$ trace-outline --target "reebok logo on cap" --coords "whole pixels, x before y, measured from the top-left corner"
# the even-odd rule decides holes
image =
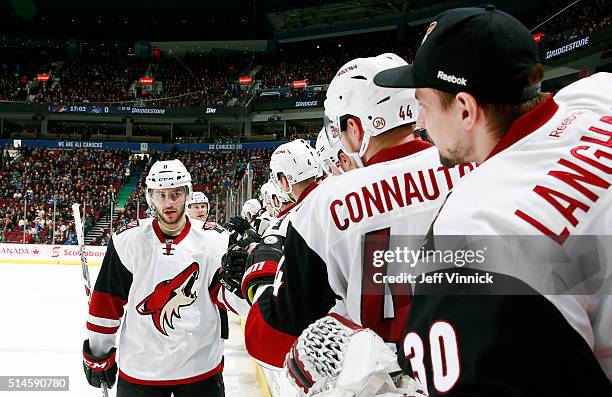
[[[460,85],[465,86],[467,85],[467,81],[466,78],[457,77],[453,75],[448,75],[444,72],[440,70],[439,70],[437,74],[437,78],[451,83]]]

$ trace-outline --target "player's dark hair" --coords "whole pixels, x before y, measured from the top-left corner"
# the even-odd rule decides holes
[[[495,135],[503,136],[513,122],[522,115],[528,112],[544,101],[548,97],[549,93],[541,93],[534,98],[518,104],[495,104],[482,102],[477,100],[478,107],[484,112],[488,125]],[[529,87],[542,82],[544,77],[544,71],[542,65],[538,63],[531,68],[525,87]],[[442,110],[446,110],[450,108],[455,100],[456,94],[435,90],[440,101]]]

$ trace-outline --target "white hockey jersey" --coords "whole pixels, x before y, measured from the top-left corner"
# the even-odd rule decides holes
[[[465,241],[474,241],[478,236],[501,235],[506,242],[513,236],[542,236],[539,245],[548,244],[575,256],[570,243],[573,236],[590,236],[599,242],[597,246],[578,247],[587,251],[581,263],[586,266],[572,270],[596,286],[589,294],[574,295],[570,292],[551,295],[540,291],[539,286],[555,286],[553,277],[542,280],[517,278],[515,270],[501,273],[504,282],[519,280],[540,293],[526,294],[503,294],[494,292],[483,296],[468,296],[468,287],[449,286],[447,297],[427,293],[428,287],[417,285],[407,334],[403,347],[407,367],[429,392],[430,396],[446,395],[469,390],[473,396],[504,395],[510,389],[518,396],[567,395],[612,395],[612,389],[604,373],[612,380],[612,236],[612,80],[612,74],[600,73],[572,84],[515,121],[489,156],[478,168],[459,183],[444,205],[433,226],[435,250],[445,250],[454,240],[443,237],[449,235],[468,235]],[[527,260],[533,256],[526,244],[514,251],[527,256],[525,261],[496,261],[496,265],[513,266],[522,271],[542,274],[545,263],[539,262],[529,270]],[[427,344],[434,333],[444,339],[443,350]],[[444,375],[439,370],[440,359],[446,364]],[[599,261],[583,260],[598,255]]]
[[[385,273],[385,269],[372,266],[372,250],[383,247],[388,249],[390,235],[419,235],[424,236],[449,191],[462,175],[474,168],[469,164],[448,169],[441,166],[437,150],[424,141],[417,140],[384,151],[376,155],[366,167],[324,180],[302,204],[297,216],[289,223],[284,253],[273,287],[264,291],[250,311],[245,330],[245,341],[249,353],[260,361],[276,367],[282,366],[282,360],[295,339],[308,324],[327,314],[332,308],[356,323],[372,329],[389,342],[399,342],[410,305],[410,291],[387,291],[384,284],[372,284],[372,271]],[[275,340],[274,349],[264,343],[265,334]]]
[[[287,235],[287,231],[290,224],[296,216],[298,210],[302,205],[302,203],[318,185],[318,183],[311,183],[302,193],[297,201],[289,205],[279,213],[276,218],[270,218],[272,220],[262,236],[264,237],[272,235],[280,237],[284,246],[284,241]]]
[[[155,218],[140,220],[138,226],[114,235],[110,242],[92,295],[87,326],[92,354],[104,354],[115,345],[115,335],[123,318],[118,350],[118,364],[120,377],[134,383],[150,385],[165,385],[195,382],[209,377],[223,369],[222,313],[218,310],[217,295],[222,291],[216,279],[222,256],[227,250],[229,236],[214,230],[204,230],[203,222],[187,218],[184,230],[177,236],[171,237],[163,234]]]
[[[258,217],[255,223],[256,229],[256,231],[260,236],[263,235],[266,230],[270,225],[272,221],[274,218],[269,215],[267,211],[264,210]]]

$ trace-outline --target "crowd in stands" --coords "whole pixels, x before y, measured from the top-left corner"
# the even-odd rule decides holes
[[[306,127],[302,128],[294,126],[288,127],[287,130],[287,140],[301,139],[308,140],[315,140],[317,139],[320,128],[319,129],[311,127]]]
[[[147,65],[146,61],[134,59],[112,53],[103,53],[105,54],[77,57],[64,61],[55,77],[59,77],[59,81],[55,84],[48,82],[37,97],[38,102],[65,104],[74,103],[95,103],[128,101],[135,98],[129,90],[131,84],[145,73]]]
[[[49,49],[37,49],[35,50],[22,48],[6,47],[0,47],[0,100],[15,101],[23,101],[27,99],[28,91],[26,88],[27,83],[33,79],[38,73],[47,73],[51,70],[53,62],[59,56],[57,51],[53,51]],[[31,93],[35,93],[38,85],[30,87]]]
[[[548,44],[556,42],[564,42],[568,40],[589,34],[606,26],[612,25],[612,3],[608,0],[597,0],[581,1],[574,4],[565,11],[556,16],[557,13],[574,2],[569,0],[553,0],[544,13],[532,14],[518,18],[530,29],[538,28],[533,30],[533,34],[544,33]]]
[[[173,56],[160,58],[156,74],[163,87],[160,93],[150,93],[147,98],[167,98],[162,100],[146,102],[148,107],[159,107],[220,106],[227,102],[232,96],[228,82],[235,81],[248,66],[249,58],[242,56],[213,56],[201,54],[186,54],[182,59]]]
[[[126,203],[123,210],[113,222],[113,230],[121,229],[136,219],[138,209],[140,219],[149,216],[145,193],[146,186],[145,181],[149,166],[158,160],[180,159],[191,173],[194,191],[205,192],[210,202],[209,221],[216,221],[223,224],[227,217],[226,203],[228,189],[237,189],[246,171],[247,166],[250,162],[253,172],[253,192],[257,192],[269,176],[269,159],[273,150],[265,149],[255,149],[229,152],[214,152],[178,151],[167,153],[156,153],[148,160],[143,160],[133,165],[141,171],[138,184]],[[94,241],[93,245],[107,245],[110,231],[108,227],[99,238]]]
[[[7,64],[5,62],[0,69],[0,98],[6,100],[14,101],[15,100],[24,100],[25,91],[20,83],[18,78],[15,74],[15,71],[9,69]]]
[[[240,76],[256,71],[253,77],[260,90],[276,87],[284,87],[283,96],[317,97],[324,94],[320,91],[305,91],[301,89],[290,89],[294,80],[307,80],[309,86],[329,83],[340,66],[350,59],[393,51],[410,63],[423,37],[425,25],[408,27],[405,40],[398,44],[395,32],[381,32],[314,43],[296,43],[280,47],[277,56],[219,55],[189,53],[179,58],[169,53],[147,61],[113,53],[109,51],[69,58],[57,51],[0,48],[0,100],[26,100],[28,89],[30,96],[37,93],[35,100],[44,103],[80,103],[136,101],[138,106],[155,107],[215,106],[246,103],[253,96],[250,90],[240,90],[237,81]],[[543,33],[548,44],[567,40],[591,33],[612,23],[612,2],[605,0],[587,0],[575,3],[570,0],[550,0],[544,10],[516,16],[530,29],[539,26],[533,33]],[[161,89],[147,91],[132,84],[147,73],[161,84]],[[51,80],[46,83],[25,85],[41,72],[51,74]],[[571,4],[570,8],[559,14],[555,14]]]
[[[373,34],[348,40],[344,43],[339,42],[333,47],[328,45],[286,47],[277,61],[269,60],[262,62],[263,67],[255,78],[262,81],[260,88],[277,87],[290,87],[294,80],[308,80],[308,85],[328,84],[337,70],[347,61],[358,57],[371,56],[388,52],[396,53],[411,63],[425,33],[425,24],[411,28],[407,33],[409,38],[403,44],[394,44],[394,40]],[[608,0],[592,0],[579,2],[558,15],[554,15],[574,2],[571,0],[552,0],[544,11],[517,16],[529,29],[534,28],[543,22],[547,21],[532,33],[544,33],[547,38],[547,43],[562,42],[585,35],[612,24],[612,3]],[[296,91],[292,90],[288,94],[291,95]]]
[[[25,228],[25,243],[45,243],[76,244],[71,206],[74,202],[85,203],[87,212],[86,230],[108,211],[111,190],[118,191],[122,186],[126,168],[129,164],[129,152],[117,150],[96,151],[92,149],[79,150],[41,149],[21,148],[15,156],[5,160],[5,164],[0,171],[0,185],[4,187],[0,191],[0,239],[5,242],[22,242]],[[54,204],[55,202],[55,240],[53,234]]]
[[[399,45],[394,38],[389,38],[387,34],[383,34],[383,39],[377,34],[360,37],[354,40],[349,39],[343,44],[334,42],[320,45],[305,45],[283,48],[278,61],[269,60],[262,62],[262,68],[256,76],[256,80],[261,80],[260,88],[277,87],[291,87],[292,82],[298,80],[306,80],[309,86],[314,85],[327,84],[333,79],[334,75],[343,64],[354,58],[371,56],[389,52],[396,53],[409,62],[412,60],[424,33],[420,28],[418,35],[420,36]],[[290,95],[296,95],[296,90],[291,90]]]

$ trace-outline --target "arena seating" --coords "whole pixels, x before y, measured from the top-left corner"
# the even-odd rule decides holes
[[[75,244],[75,240],[71,206],[74,202],[86,203],[87,219],[86,229],[107,212],[112,188],[117,192],[122,186],[126,167],[129,162],[129,152],[116,150],[98,151],[87,149],[78,151],[34,149],[23,148],[17,157],[0,169],[0,183],[4,187],[0,192],[0,235],[3,242],[22,242],[24,226],[26,230],[25,238],[28,243],[52,243],[53,203],[56,198],[56,243]],[[27,221],[24,223],[23,210],[27,204]]]
[[[56,68],[57,73],[53,76],[60,79],[55,85],[48,83],[37,97],[38,102],[67,104],[68,103],[97,103],[126,101],[135,99],[129,92],[130,85],[146,72],[147,62],[136,59],[130,59],[126,56],[120,56],[114,53],[105,53],[97,55],[90,55],[66,60]]]
[[[314,42],[281,46],[277,56],[265,55],[217,55],[189,53],[179,58],[169,53],[148,61],[109,51],[70,58],[56,50],[1,48],[0,53],[0,100],[27,100],[26,83],[34,79],[37,73],[51,72],[52,79],[44,84],[34,84],[29,90],[35,101],[46,103],[116,102],[138,100],[141,106],[152,107],[217,106],[232,103],[243,104],[250,96],[237,88],[236,81],[239,76],[252,71],[261,91],[274,87],[289,88],[294,80],[307,80],[309,86],[329,83],[337,69],[345,62],[356,57],[377,55],[386,52],[394,52],[411,62],[424,34],[424,25],[409,27],[405,42],[399,43],[393,34],[381,33],[339,38],[335,41],[322,41],[320,45]],[[595,0],[576,4],[558,16],[553,15],[570,4],[570,0],[553,0],[546,9],[517,17],[530,28],[534,28],[551,17],[546,23],[534,30],[534,33],[544,33],[548,44],[563,41],[593,32],[612,23],[612,3],[605,0]],[[143,91],[130,90],[134,83],[147,72],[161,84],[161,90]],[[319,95],[299,90],[286,89],[282,95],[291,96]]]
[[[211,220],[215,220],[215,211],[219,211],[217,219],[221,222],[225,219],[225,199],[227,190],[231,187],[237,187],[237,179],[243,175],[249,161],[254,169],[253,191],[257,191],[268,178],[269,157],[272,151],[267,149],[249,150],[227,153],[178,152],[170,153],[156,153],[149,161],[145,159],[139,160],[126,151],[89,149],[79,151],[67,150],[20,149],[19,155],[0,169],[0,182],[5,187],[0,194],[0,236],[3,242],[21,242],[23,238],[23,222],[24,196],[27,197],[26,243],[52,243],[53,197],[57,196],[56,227],[56,244],[75,244],[76,240],[70,207],[73,202],[88,203],[86,230],[109,211],[111,188],[117,193],[126,181],[125,173],[126,167],[130,167],[132,175],[140,175],[139,183],[125,205],[123,211],[114,222],[114,230],[136,219],[136,200],[140,199],[140,217],[145,217],[147,208],[144,192],[146,174],[152,161],[179,158],[192,173],[194,190],[205,192],[211,201]],[[106,243],[109,237],[107,233],[93,243]]]

